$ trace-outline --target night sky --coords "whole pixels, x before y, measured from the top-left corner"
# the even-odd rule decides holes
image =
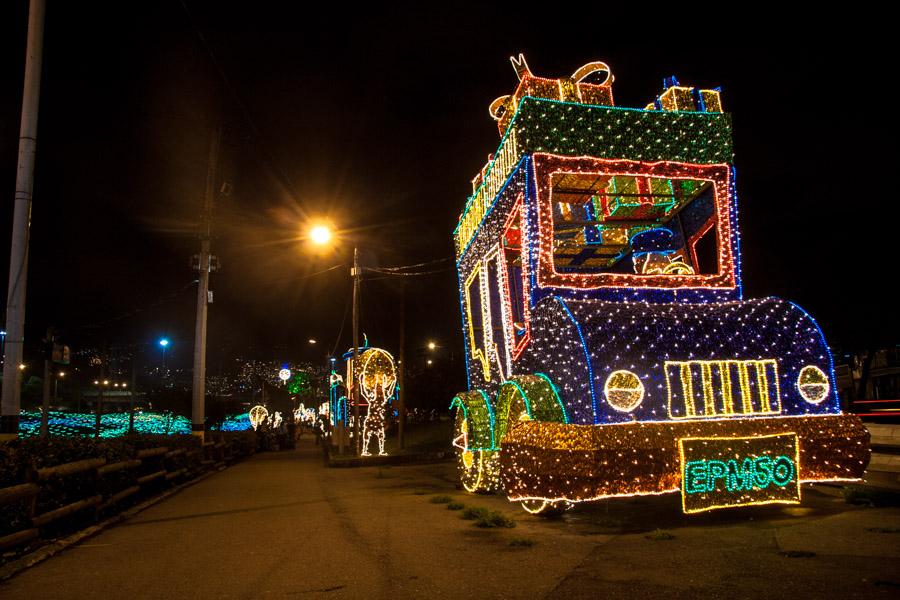
[[[466,10],[393,8],[361,14],[337,4],[332,12],[311,14],[302,3],[223,3],[169,0],[112,3],[48,2],[29,274],[27,330],[32,350],[47,325],[55,325],[74,349],[103,343],[150,345],[162,334],[173,338],[172,355],[189,361],[197,296],[188,259],[196,250],[210,135],[218,125],[223,131],[218,179],[230,183],[230,194],[216,198],[213,248],[224,268],[212,276],[209,337],[210,367],[236,356],[315,360],[350,346],[349,264],[355,242],[365,266],[388,266],[435,261],[432,275],[406,279],[407,335],[410,349],[432,340],[461,352],[462,342],[451,233],[471,187],[470,181],[500,140],[486,109],[495,97],[513,92],[517,80],[507,57],[523,51],[535,75],[561,77],[592,60],[605,60],[613,69],[616,105],[641,108],[661,91],[663,77],[675,74],[687,86],[722,86],[724,110],[733,113],[745,297],[778,295],[801,304],[820,322],[831,345],[847,351],[900,342],[895,295],[896,96],[885,38],[845,17],[816,23],[761,15],[722,23],[647,21],[644,8],[613,17],[599,2],[582,11],[557,7],[545,13],[484,8]],[[2,285],[6,288],[27,20],[26,0],[6,0],[0,8],[0,213]],[[396,349],[399,326],[400,279],[375,277],[362,283],[362,328],[373,344]],[[330,254],[314,256],[299,238],[310,218],[326,217],[345,232]]]

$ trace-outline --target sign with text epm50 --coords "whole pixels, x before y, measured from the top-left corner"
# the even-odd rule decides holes
[[[679,440],[682,481],[682,500],[684,513],[691,513],[744,505],[800,502],[799,469],[799,443],[795,432],[763,436],[727,438],[683,438]]]

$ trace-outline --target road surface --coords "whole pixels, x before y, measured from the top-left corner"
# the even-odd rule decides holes
[[[805,491],[804,505],[720,511],[698,517],[681,515],[678,497],[619,500],[574,511],[561,520],[549,521],[527,515],[501,497],[471,496],[456,490],[452,464],[352,469],[325,469],[317,448],[305,440],[295,452],[263,453],[206,479],[1,584],[2,600],[50,598],[507,598],[794,598],[801,597],[896,598],[900,593],[896,565],[900,555],[900,508],[873,509],[847,506],[837,494]],[[479,529],[431,498],[444,493],[465,504],[500,510],[517,519],[515,529]]]

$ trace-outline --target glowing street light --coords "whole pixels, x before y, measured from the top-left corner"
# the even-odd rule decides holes
[[[434,341],[430,341],[428,344],[428,349],[431,350],[435,350],[437,346],[435,342]]]
[[[167,348],[170,344],[170,340],[165,337],[158,339],[158,343],[162,350],[162,374],[165,379],[167,374],[166,361],[166,352]]]
[[[66,373],[65,371],[59,371],[56,375],[54,382],[54,389],[53,398],[58,400],[58,390],[59,380],[65,377]]]
[[[332,239],[332,234],[329,228],[324,225],[315,225],[310,231],[310,239],[314,244],[319,246],[327,244]]]

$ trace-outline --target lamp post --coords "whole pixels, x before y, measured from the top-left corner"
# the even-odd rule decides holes
[[[358,259],[358,247],[354,245],[353,258],[353,264],[350,275],[353,279],[353,297],[352,320],[353,339],[352,358],[353,369],[351,373],[354,381],[347,383],[347,387],[353,407],[354,417],[354,435],[355,441],[354,446],[356,455],[361,454],[359,394],[358,385],[356,378],[357,363],[359,354],[359,297],[360,271]],[[309,232],[309,239],[314,245],[322,246],[328,243],[332,238],[332,232],[326,225],[320,224],[312,227]]]
[[[158,342],[162,349],[162,366],[163,376],[164,380],[167,372],[166,365],[166,354],[167,348],[170,343],[169,338],[161,338]]]
[[[95,380],[94,383],[98,388],[98,397],[95,409],[95,437],[99,438],[101,434],[101,418],[103,407],[103,393],[105,388],[109,385],[109,381],[105,379],[101,380]],[[101,377],[102,375],[102,369],[101,371]]]
[[[358,329],[359,323],[358,308],[359,286],[358,248],[354,247],[353,267],[350,274],[353,278],[353,299],[352,318],[353,340],[353,378],[351,395],[354,407],[354,432],[356,455],[360,455],[361,451],[360,426],[359,393],[359,387],[356,376],[356,372],[358,368]]]
[[[16,367],[23,358],[25,327],[26,289],[34,168],[38,122],[38,101],[40,93],[45,4],[45,0],[30,0],[29,5],[28,29],[17,170],[12,229],[8,291],[4,332],[8,332],[9,339],[3,336],[5,358],[3,366],[2,397],[0,401],[0,442],[18,437],[19,417],[21,405],[21,391]]]

